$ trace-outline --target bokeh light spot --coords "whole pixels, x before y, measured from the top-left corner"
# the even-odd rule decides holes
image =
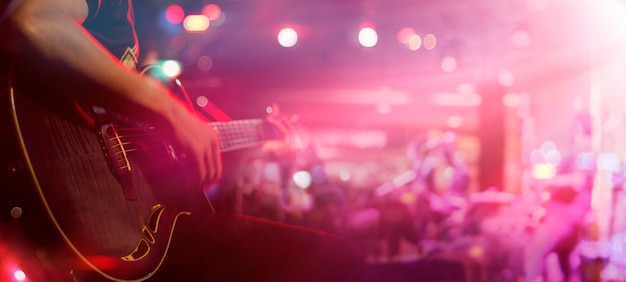
[[[203,56],[199,57],[196,63],[197,66],[199,70],[203,71],[207,71],[211,70],[213,66],[213,62],[211,58],[207,56]]]
[[[205,6],[204,6],[202,10],[202,14],[206,16],[210,21],[216,20],[220,17],[221,13],[221,9],[218,5],[214,4],[209,4]]]
[[[185,13],[182,7],[174,4],[167,7],[165,11],[165,17],[168,22],[172,24],[178,24],[182,22],[184,18],[185,14]]]
[[[358,39],[360,44],[364,47],[369,47],[367,48],[373,47],[377,44],[378,40],[378,36],[376,31],[371,27],[363,27],[359,32]]]
[[[183,24],[184,27],[187,32],[193,33],[202,32],[206,31],[209,27],[210,23],[209,19],[204,15],[190,15],[186,17],[185,18]]]
[[[206,107],[208,105],[209,101],[207,97],[200,95],[202,96],[198,96],[196,100],[196,104],[200,107]]]
[[[437,40],[434,34],[426,34],[428,35],[424,36],[423,43],[424,48],[428,50],[431,50],[435,48],[437,44]]]
[[[414,29],[407,27],[400,29],[397,34],[397,39],[400,43],[407,44],[409,43],[412,37],[416,35],[416,33]]]
[[[278,36],[278,41],[280,45],[287,48],[292,47],[297,43],[298,39],[298,35],[296,31],[294,29],[290,28],[284,28],[279,31]]]
[[[441,62],[441,67],[444,72],[451,72],[457,69],[457,61],[454,57],[448,56],[447,56],[443,58]]]
[[[18,281],[25,281],[26,279],[26,275],[22,270],[18,270],[14,272],[13,277]]]
[[[408,48],[411,50],[415,51],[419,49],[422,45],[422,40],[420,36],[416,34],[413,34],[409,39],[408,44]]]
[[[312,182],[312,177],[310,173],[306,171],[297,171],[299,172],[294,173],[292,178],[294,182],[299,188],[304,189],[308,189]]]
[[[168,60],[163,63],[162,69],[163,67],[163,74],[167,76],[167,77],[174,78],[179,76],[181,72],[181,68],[180,64],[176,61],[172,60]]]

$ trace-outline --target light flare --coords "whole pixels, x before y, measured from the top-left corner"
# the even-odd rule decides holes
[[[27,276],[26,275],[24,271],[20,270],[16,270],[13,274],[14,279],[17,281],[26,281]]]
[[[368,23],[364,23],[361,27],[359,31],[358,38],[359,43],[364,47],[370,48],[376,46],[376,45],[378,41],[378,35],[376,31],[372,25]]]
[[[182,22],[184,18],[185,14],[185,13],[182,7],[178,5],[174,4],[167,7],[165,11],[165,17],[168,22],[172,24],[178,24]]]
[[[203,32],[209,29],[210,23],[209,19],[204,15],[190,15],[184,18],[183,25],[186,31],[190,33],[196,33]]]
[[[277,39],[280,45],[287,48],[295,46],[298,41],[298,33],[292,28],[287,27],[280,30],[278,34]]]
[[[312,177],[310,173],[306,171],[298,171],[293,174],[292,178],[294,182],[298,187],[302,189],[306,189],[309,188],[312,183]]]

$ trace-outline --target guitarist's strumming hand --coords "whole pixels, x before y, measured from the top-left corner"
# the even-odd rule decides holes
[[[178,155],[190,163],[189,169],[192,174],[194,183],[192,183],[193,187],[202,187],[216,183],[221,175],[222,167],[218,134],[209,124],[204,118],[197,114],[187,106],[181,103],[179,107],[166,117],[166,134],[168,134],[178,151]]]

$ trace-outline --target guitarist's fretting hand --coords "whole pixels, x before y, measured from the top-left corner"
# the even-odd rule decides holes
[[[283,140],[271,141],[266,142],[261,149],[263,152],[279,156],[283,156],[289,153],[292,153],[302,149],[303,147],[302,141],[296,133],[288,117],[281,113],[278,106],[275,102],[271,107],[272,111],[267,117],[267,121],[275,126],[279,130],[284,138]]]

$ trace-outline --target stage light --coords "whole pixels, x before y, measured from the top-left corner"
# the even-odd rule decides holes
[[[292,47],[297,43],[298,39],[298,35],[296,31],[294,29],[290,28],[284,28],[279,31],[278,36],[278,41],[281,46],[286,47]]]
[[[207,4],[209,5],[204,6],[202,10],[202,14],[204,15],[211,21],[218,20],[216,19],[220,18],[221,13],[221,9],[218,5],[214,4]]]
[[[153,63],[143,71],[151,77],[159,81],[164,83],[168,83],[173,81],[179,76],[182,71],[182,68],[179,62],[174,60],[160,60]]]
[[[164,75],[170,78],[175,78],[179,76],[181,72],[181,68],[180,64],[176,61],[172,60],[166,60],[168,61],[164,61],[162,66]]]
[[[454,57],[448,56],[447,56],[443,58],[441,62],[441,67],[444,72],[451,72],[457,69],[457,61]]]
[[[550,179],[556,176],[556,167],[550,164],[542,163],[544,164],[537,164],[533,166],[532,174],[535,179]]]
[[[172,24],[178,24],[182,22],[184,17],[184,11],[182,7],[174,4],[167,7],[165,11],[165,17],[168,22]]]
[[[190,15],[184,18],[183,25],[186,31],[192,33],[197,33],[206,31],[209,27],[210,26],[210,22],[206,15]]]
[[[420,36],[416,34],[413,34],[409,39],[407,45],[410,50],[415,51],[419,49],[422,45],[422,40]]]
[[[435,48],[437,44],[437,40],[434,34],[427,34],[422,41],[423,43],[424,48],[428,50],[431,50]]]
[[[294,173],[292,177],[292,178],[294,182],[299,188],[304,189],[308,189],[312,182],[312,177],[310,173],[306,171],[297,171],[299,172]]]
[[[369,22],[365,22],[361,24],[358,36],[359,43],[364,47],[369,47],[367,48],[373,47],[377,44],[378,38],[378,36],[374,26],[370,23]]]
[[[21,270],[17,270],[13,273],[13,277],[14,277],[16,281],[25,281],[26,279],[27,278],[25,273]]]
[[[405,44],[409,44],[410,41],[413,36],[416,36],[416,33],[414,29],[407,27],[400,29],[397,34],[397,40],[401,43]]]

